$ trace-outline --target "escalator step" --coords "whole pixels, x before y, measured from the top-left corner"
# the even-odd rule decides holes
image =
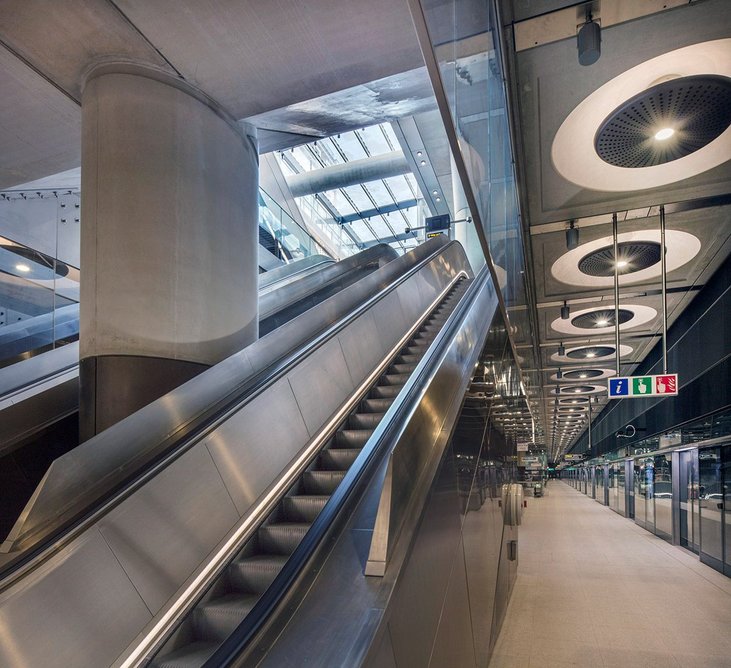
[[[303,491],[307,493],[318,494],[332,494],[343,479],[346,471],[338,470],[312,470],[304,473],[302,477]]]
[[[261,526],[258,530],[259,545],[262,551],[268,554],[288,555],[292,553],[304,536],[310,525],[306,523],[274,523]]]
[[[436,338],[434,334],[427,332],[419,331],[421,332],[417,333],[413,340],[417,343],[422,342],[426,342],[430,343]]]
[[[348,425],[351,430],[365,430],[372,431],[377,427],[381,420],[385,411],[380,413],[371,412],[367,412],[351,414],[348,419]],[[384,400],[370,400],[373,401],[386,401]]]
[[[231,584],[238,590],[258,594],[264,593],[286,562],[289,557],[284,555],[270,555],[255,555],[234,561],[228,568],[228,572]]]
[[[218,647],[220,643],[216,642],[210,642],[200,641],[188,644],[154,661],[151,665],[155,668],[200,668],[205,662],[215,651]]]
[[[360,453],[360,449],[353,448],[345,449],[336,449],[330,448],[320,453],[320,462],[323,468],[330,470],[340,470],[347,471]]]
[[[407,382],[409,378],[409,374],[392,374],[386,373],[381,379],[379,384],[392,385],[403,386]]]
[[[417,365],[416,363],[402,363],[398,362],[393,364],[389,367],[389,371],[398,374],[411,374],[415,369]]]
[[[366,399],[361,402],[361,408],[362,412],[385,413],[393,402],[393,400],[396,395],[392,397],[377,397]],[[398,386],[382,386],[386,388],[393,388]]]
[[[334,442],[335,450],[340,450],[359,449],[363,447],[372,433],[372,429],[346,429],[336,432]],[[330,452],[334,449],[331,447],[322,453]],[[340,468],[339,466],[334,468]],[[355,459],[356,454],[353,459]]]
[[[329,496],[319,495],[294,495],[284,497],[281,503],[284,519],[289,522],[304,522],[309,523],[313,522],[324,506],[329,498]]]
[[[406,348],[405,354],[414,355],[422,357],[428,346],[424,343],[410,343]]]
[[[416,364],[420,361],[421,357],[419,355],[411,354],[400,354],[397,358],[398,363],[409,364]]]
[[[200,605],[195,609],[193,619],[195,628],[199,637],[208,640],[222,641],[232,633],[258,600],[259,596],[254,594],[230,593]]]
[[[395,386],[384,385],[382,386],[376,386],[371,389],[370,394],[372,398],[393,399],[400,393],[401,387]]]

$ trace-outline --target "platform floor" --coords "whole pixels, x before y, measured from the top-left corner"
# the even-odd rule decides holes
[[[731,668],[731,580],[699,562],[694,554],[661,540],[559,480],[549,482],[545,498],[529,498],[519,536],[519,566],[515,588],[489,668],[547,668],[573,666],[620,668],[650,667]]]

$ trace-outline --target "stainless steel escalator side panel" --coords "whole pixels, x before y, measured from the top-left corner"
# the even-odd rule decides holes
[[[473,308],[467,315],[460,330],[439,362],[438,370],[427,383],[424,398],[414,409],[392,447],[381,494],[365,574],[383,576],[388,566],[389,559],[404,527],[414,527],[407,520],[422,506],[435,470],[457,414],[480,352],[497,304],[495,290],[484,274],[478,297],[484,305],[482,313]],[[411,382],[417,382],[418,366]],[[420,364],[427,364],[426,358]]]
[[[312,255],[297,261],[282,265],[272,270],[259,275],[259,291],[260,295],[278,288],[310,273],[324,268],[324,266],[333,264],[336,261],[326,255]]]
[[[290,289],[285,291],[271,291],[261,295],[259,302],[259,319],[263,320],[300,301],[314,292],[321,289],[327,285],[340,280],[342,276],[358,268],[377,263],[382,267],[384,260],[392,260],[398,257],[396,251],[391,247],[385,244],[379,244],[334,264],[328,265],[315,273],[305,276],[292,285]]]
[[[406,273],[413,270],[428,257],[444,249],[418,282],[438,284],[439,266],[442,272],[457,272],[461,266],[458,253],[442,239],[437,238],[394,260],[259,340],[91,439],[54,461],[8,536],[0,546],[0,552],[15,552],[27,549],[54,532],[57,527],[90,506],[135,471],[157,458],[171,441],[200,421],[229,396],[239,393],[274,364],[292,354],[332,324],[337,322]]]
[[[360,380],[356,374],[382,364],[384,352],[397,343],[379,327],[377,339],[370,339],[374,324],[391,321],[416,308],[390,296],[408,284],[408,300],[416,294],[439,296],[457,275],[469,273],[469,265],[459,244],[437,245],[439,252],[396,285],[385,300],[382,295],[367,303],[348,324],[308,351],[308,356],[286,369],[266,389],[234,411],[209,432],[174,457],[162,468],[79,528],[49,557],[0,583],[0,619],[14,630],[12,644],[5,644],[2,651],[13,652],[9,665],[88,666],[95,668],[111,664],[119,657],[121,632],[116,622],[125,603],[108,594],[108,581],[127,580],[145,603],[145,610],[153,614],[166,607],[165,598],[178,591],[208,562],[209,556],[253,509],[247,500],[258,497],[288,471],[288,465],[310,443],[312,433],[324,428],[302,418],[304,411],[321,402],[320,419],[333,421],[325,414],[338,404],[346,405]],[[234,371],[225,362],[184,386],[185,400],[194,404],[195,394],[214,394],[212,385],[231,382]],[[159,419],[152,408],[174,415],[180,405],[168,396],[121,423],[123,433],[139,433]],[[115,559],[107,568],[99,570],[95,560],[77,546],[99,533]],[[84,576],[74,584],[74,590],[83,588],[84,596],[68,598],[63,602],[43,596],[55,586],[62,588],[65,568]],[[358,363],[348,366],[343,351],[360,338],[363,349]],[[147,624],[150,616],[138,615],[139,625],[125,625],[126,647]],[[85,647],[104,645],[108,635],[107,653],[88,658]],[[310,368],[308,376],[302,373],[304,363]],[[210,373],[205,383],[195,382]],[[237,369],[243,362],[235,355]],[[35,622],[44,619],[42,630]]]
[[[426,608],[433,597],[426,589],[437,581],[446,586],[451,563],[433,563],[436,555],[455,554],[454,550],[431,544],[429,560],[414,551],[413,535],[421,524],[424,505],[431,494],[440,495],[437,471],[472,374],[498,306],[497,296],[488,276],[484,275],[462,324],[436,359],[422,361],[424,366],[412,373],[412,402],[404,404],[405,419],[399,419],[395,436],[367,482],[343,512],[347,518],[335,537],[328,537],[328,545],[306,565],[306,572],[316,574],[298,583],[302,593],[298,598],[296,591],[249,648],[231,665],[269,667],[311,665],[326,668],[338,666],[381,665],[369,655],[377,652],[382,638],[389,635],[389,616],[398,613],[392,606],[406,569],[414,559],[422,565],[416,567],[420,584],[412,594],[409,619],[401,619],[400,628],[414,628],[428,616]],[[378,508],[389,511],[392,545],[384,577],[367,577],[363,574]],[[378,430],[389,430],[389,415],[380,422]],[[438,570],[419,571],[427,561]],[[419,633],[408,641],[421,645]],[[407,402],[408,383],[401,396]],[[395,403],[389,410],[400,411]],[[427,665],[407,662],[403,665]],[[457,502],[453,511],[459,515]]]
[[[25,587],[0,593],[0,665],[10,668],[32,668],[44,666],[100,667],[110,652],[121,651],[127,642],[127,637],[152,616],[99,531],[95,529],[74,545],[72,550],[55,556],[34,574]],[[103,596],[87,587],[91,576],[106,582]],[[84,646],[68,642],[68,637],[76,637],[86,630]],[[108,615],[109,601],[114,601],[115,613],[113,619]],[[59,610],[64,617],[59,624]]]

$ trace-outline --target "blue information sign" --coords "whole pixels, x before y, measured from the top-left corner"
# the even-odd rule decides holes
[[[625,377],[618,378],[609,378],[609,397],[628,396],[629,394],[629,379]]]

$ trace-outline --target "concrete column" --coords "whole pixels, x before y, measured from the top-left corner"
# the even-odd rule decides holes
[[[199,91],[157,70],[127,64],[96,67],[86,80],[82,100],[82,188],[80,353],[81,419],[82,441],[102,430],[253,341],[258,335],[257,289],[258,157],[255,137]]]

